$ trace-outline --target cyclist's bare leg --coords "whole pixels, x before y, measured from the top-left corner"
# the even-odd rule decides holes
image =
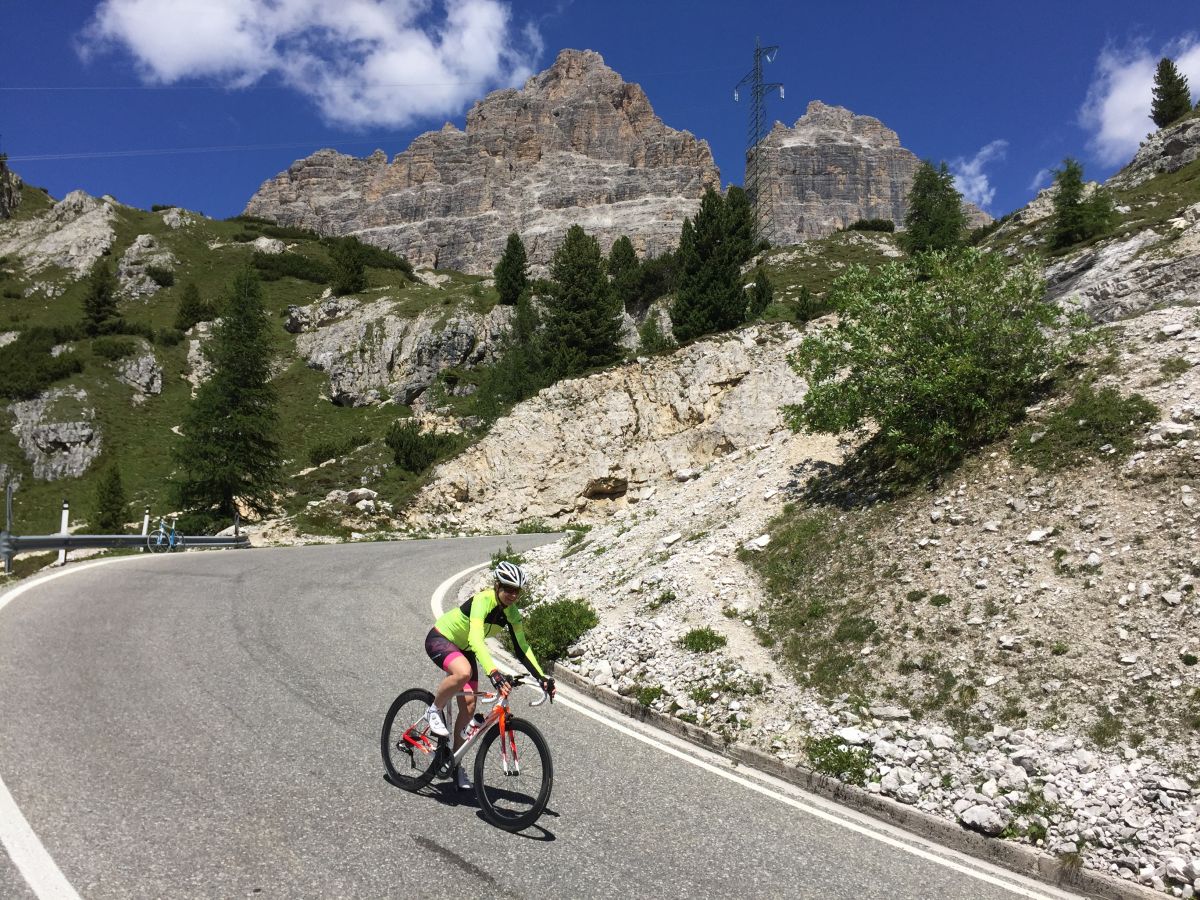
[[[445,662],[448,673],[435,692],[434,704],[439,710],[443,709],[453,695],[464,690],[471,678],[473,668],[471,663],[465,656],[457,655]],[[460,733],[474,711],[475,699],[473,694],[470,698],[459,698],[459,712],[453,730],[453,748],[457,749],[462,741]]]
[[[454,725],[453,748],[456,752],[463,742],[461,735],[463,730],[465,729],[475,710],[476,700],[473,692],[458,698],[459,712]]]

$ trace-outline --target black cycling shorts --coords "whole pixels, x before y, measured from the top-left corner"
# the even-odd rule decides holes
[[[425,640],[425,649],[432,661],[446,672],[450,671],[448,663],[457,656],[464,656],[471,663],[471,677],[466,686],[473,691],[478,691],[478,668],[473,651],[460,648],[435,628],[431,628]]]

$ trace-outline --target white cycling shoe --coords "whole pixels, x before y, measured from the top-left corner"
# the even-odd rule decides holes
[[[430,707],[425,717],[429,724],[429,732],[440,738],[446,738],[449,734],[448,729],[444,722],[440,713],[435,707]]]
[[[471,790],[473,786],[466,769],[460,766],[457,771],[456,781],[459,790]]]

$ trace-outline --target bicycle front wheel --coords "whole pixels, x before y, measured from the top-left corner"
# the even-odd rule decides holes
[[[522,719],[508,718],[506,734],[501,735],[498,727],[491,729],[482,739],[474,764],[475,790],[483,815],[496,826],[511,831],[518,831],[532,825],[542,814],[550,797],[553,779],[551,754],[546,740],[533,724]]]
[[[382,730],[381,745],[383,760],[389,781],[409,791],[417,791],[432,780],[445,751],[445,743],[429,732],[425,716],[434,699],[431,691],[415,688],[403,692],[394,700],[385,717]]]
[[[155,553],[166,551],[170,549],[170,544],[168,535],[161,531],[154,531],[147,534],[147,547],[150,552]]]

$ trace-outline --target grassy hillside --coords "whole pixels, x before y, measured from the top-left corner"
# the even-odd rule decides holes
[[[139,235],[149,234],[177,258],[174,284],[146,298],[121,300],[120,314],[129,324],[155,333],[153,351],[163,370],[163,393],[135,406],[133,389],[115,380],[116,365],[95,352],[92,339],[70,340],[69,352],[83,364],[83,371],[51,385],[84,388],[103,436],[104,456],[80,478],[46,482],[35,479],[11,429],[10,401],[0,401],[0,459],[22,476],[14,504],[16,531],[35,534],[57,529],[62,498],[70,499],[74,519],[84,520],[90,512],[97,474],[106,458],[117,457],[130,503],[130,521],[138,520],[146,504],[157,514],[169,511],[168,482],[174,468],[171,453],[179,438],[171,429],[180,423],[192,389],[186,379],[188,342],[171,333],[184,285],[194,281],[205,300],[219,301],[236,271],[250,262],[254,250],[248,239],[278,231],[255,221],[197,219],[191,226],[174,229],[165,224],[161,213],[120,207],[115,226],[116,238],[108,256],[113,266]],[[327,286],[290,277],[264,282],[264,302],[279,326],[274,333],[275,349],[283,361],[292,360],[275,380],[281,399],[281,439],[284,446],[288,484],[284,506],[293,513],[331,489],[360,487],[365,471],[390,461],[381,439],[390,423],[409,411],[397,404],[349,410],[329,403],[327,375],[309,369],[295,355],[295,337],[282,329],[283,315],[290,305],[308,305],[322,298]],[[0,261],[0,332],[26,332],[34,327],[69,327],[81,321],[85,284],[60,269],[27,274],[15,259]],[[368,268],[368,285],[358,298],[392,297],[396,314],[413,316],[430,309],[486,312],[496,301],[495,293],[478,277],[449,273],[441,287],[430,287],[395,269]],[[310,456],[319,446],[350,446],[359,435],[367,441],[344,460],[302,476],[291,477],[311,467]],[[315,234],[296,233],[285,240],[290,252],[327,263],[328,251]],[[27,187],[13,221],[22,223],[49,209],[53,202],[43,191]],[[368,472],[371,488],[398,498],[412,490],[402,474]]]

